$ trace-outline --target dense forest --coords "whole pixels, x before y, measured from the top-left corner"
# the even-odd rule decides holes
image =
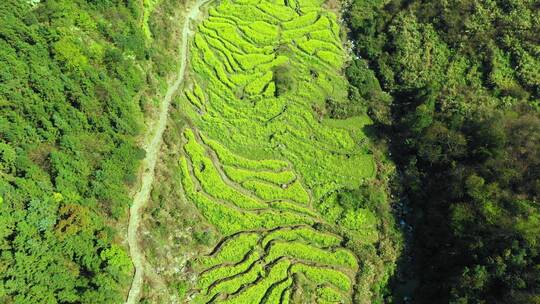
[[[452,0],[446,1],[354,0],[346,14],[357,57],[347,71],[352,86],[350,96],[367,107],[370,115],[377,123],[377,137],[388,142],[400,174],[395,184],[404,204],[411,210],[405,218],[414,228],[409,253],[414,275],[404,274],[405,279],[418,282],[411,303],[540,303],[540,117],[539,113],[540,81],[540,2],[524,0],[500,0],[494,1]]]
[[[142,22],[146,22],[140,2],[108,0],[73,1],[69,0],[37,1],[0,1],[0,291],[0,303],[121,303],[131,278],[132,265],[125,247],[119,243],[117,221],[125,218],[130,199],[128,189],[135,182],[139,160],[145,155],[135,141],[144,128],[144,114],[152,109],[148,99],[156,94],[156,88],[175,63],[167,51],[174,44],[173,33],[166,30],[170,23],[166,14],[150,19],[150,28],[158,26],[162,29],[153,32],[160,42],[150,45]],[[170,14],[174,9],[172,1],[163,1]]]

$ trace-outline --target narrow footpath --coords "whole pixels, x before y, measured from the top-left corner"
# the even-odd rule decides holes
[[[154,130],[149,132],[150,140],[145,148],[146,152],[146,156],[142,162],[142,172],[140,183],[140,187],[134,197],[130,210],[128,229],[128,242],[131,258],[135,269],[135,273],[133,279],[126,304],[135,304],[139,302],[143,285],[144,271],[144,254],[139,242],[138,233],[141,217],[141,211],[149,199],[150,193],[154,179],[156,165],[162,141],[163,134],[165,130],[171,101],[172,98],[184,80],[185,73],[188,57],[188,49],[190,33],[190,25],[192,20],[196,20],[199,16],[200,12],[199,8],[212,0],[197,0],[189,10],[182,30],[182,39],[180,51],[181,57],[180,66],[174,83],[170,85],[163,100],[161,101],[159,113],[159,117],[154,126]]]

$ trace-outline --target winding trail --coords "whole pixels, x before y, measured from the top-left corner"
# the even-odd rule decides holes
[[[139,303],[144,275],[144,254],[141,249],[138,237],[138,231],[140,224],[141,214],[141,210],[148,201],[154,178],[156,165],[164,131],[165,131],[171,99],[178,89],[184,80],[188,56],[188,41],[190,33],[190,20],[196,20],[200,13],[200,7],[213,0],[197,0],[189,10],[186,16],[182,32],[182,41],[180,51],[181,57],[181,61],[178,73],[175,82],[169,86],[165,96],[160,105],[159,118],[155,124],[153,133],[149,133],[150,139],[145,148],[147,154],[142,162],[142,174],[139,188],[134,197],[130,210],[128,229],[128,242],[130,251],[130,255],[135,268],[135,272],[126,304],[134,304]]]

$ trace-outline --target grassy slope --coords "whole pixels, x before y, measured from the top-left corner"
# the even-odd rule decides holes
[[[379,190],[360,194],[376,182],[374,157],[369,154],[369,142],[361,130],[367,120],[361,117],[342,120],[329,118],[325,109],[328,98],[346,105],[348,86],[340,71],[345,63],[345,53],[341,47],[339,28],[334,14],[321,8],[321,3],[305,1],[287,5],[278,2],[258,1],[225,2],[210,9],[210,16],[199,28],[192,45],[191,60],[192,81],[177,106],[184,114],[173,122],[166,140],[172,155],[178,155],[181,160],[177,169],[162,169],[162,173],[182,182],[184,194],[167,186],[157,186],[153,201],[162,205],[154,208],[153,214],[161,223],[153,222],[164,246],[177,246],[164,238],[168,233],[162,230],[164,219],[174,227],[192,227],[181,232],[182,252],[193,254],[223,237],[232,238],[231,234],[255,229],[259,235],[267,235],[267,229],[285,230],[301,225],[315,225],[319,230],[339,238],[346,237],[350,240],[334,247],[322,247],[312,235],[303,238],[285,233],[265,246],[258,242],[249,247],[259,255],[252,267],[266,266],[267,280],[259,276],[263,273],[244,272],[246,276],[236,273],[245,266],[239,265],[219,272],[238,282],[212,290],[200,290],[196,299],[203,302],[216,294],[223,298],[240,287],[245,286],[227,301],[244,301],[259,296],[269,300],[278,298],[271,290],[279,290],[297,303],[304,294],[313,294],[320,303],[339,296],[344,301],[368,302],[381,297],[381,290],[377,290],[392,267],[392,252],[383,257],[375,254],[375,243],[389,236],[376,228],[388,225],[387,218],[379,217],[379,212],[388,215],[384,193]],[[306,200],[299,193],[287,194],[295,188],[288,184],[273,184],[282,170],[292,172],[300,191],[308,191]],[[320,284],[340,275],[347,275],[354,284],[342,293]],[[165,205],[173,197],[188,199],[180,205],[184,223],[173,223],[176,211]],[[199,222],[200,215],[188,206],[194,203],[201,215],[218,230]],[[170,255],[160,249],[151,249],[150,256]],[[320,268],[320,272],[299,267],[303,262]],[[261,205],[252,210],[245,209],[248,199]],[[196,262],[191,269],[195,274],[206,270]],[[179,133],[182,120],[190,125],[186,131]],[[393,251],[392,239],[386,239],[386,250]],[[213,191],[208,185],[219,185],[222,192]],[[176,286],[184,292],[186,283],[177,282]],[[176,263],[184,264],[185,258],[178,257]],[[272,200],[284,200],[278,207]],[[292,277],[293,269],[303,273]],[[179,159],[169,158],[170,166]],[[185,145],[178,141],[183,136]]]

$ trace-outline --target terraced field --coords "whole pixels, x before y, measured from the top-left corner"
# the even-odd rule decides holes
[[[365,136],[360,130],[368,121],[363,117],[354,117],[344,121],[325,118],[326,105],[331,97],[334,103],[347,102],[347,82],[340,73],[345,61],[336,15],[325,9],[321,0],[225,0],[210,8],[208,17],[200,25],[192,43],[190,57],[190,80],[186,85],[181,107],[188,124],[182,135],[181,183],[185,196],[223,237],[213,251],[195,260],[193,268],[200,274],[193,290],[193,303],[351,303],[362,264],[348,247],[350,243],[371,243],[377,240],[376,217],[366,209],[349,210],[336,203],[338,190],[357,188],[374,175],[375,164],[365,145]]]

